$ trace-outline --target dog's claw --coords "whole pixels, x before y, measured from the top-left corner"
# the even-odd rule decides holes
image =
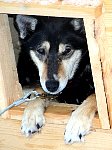
[[[82,138],[82,134],[80,132],[79,136],[80,140]]]
[[[30,135],[32,133],[30,129],[28,132]]]
[[[37,126],[37,129],[40,129],[41,127],[37,122],[36,128]]]
[[[36,133],[38,131],[33,131],[32,134]]]

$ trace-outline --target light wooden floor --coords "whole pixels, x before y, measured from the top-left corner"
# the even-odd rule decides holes
[[[54,150],[112,150],[112,130],[102,130],[98,129],[85,137],[85,142],[83,143],[76,143],[72,145],[65,145],[63,138],[63,136],[65,125],[47,124],[44,127],[40,134],[36,134],[32,137],[31,138],[27,138],[22,135],[20,131],[20,121],[7,119],[6,120],[2,119],[0,119],[0,150],[51,150],[49,149]]]

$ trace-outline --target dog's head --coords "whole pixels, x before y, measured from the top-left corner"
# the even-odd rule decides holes
[[[81,59],[87,48],[85,33],[82,19],[59,18],[49,17],[33,18],[33,17],[17,15],[16,21],[20,32],[20,37],[24,39],[25,38],[26,38],[29,33],[29,31],[34,31],[36,32],[32,32],[30,37],[27,41],[26,44],[27,50],[28,50],[32,60],[33,60],[39,71],[40,81],[42,87],[45,92],[52,94],[56,94],[63,90],[66,86],[68,82],[68,80],[72,79],[72,78],[77,70],[80,63]]]

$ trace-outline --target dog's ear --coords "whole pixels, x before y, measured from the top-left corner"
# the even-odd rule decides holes
[[[20,38],[22,39],[26,39],[25,38],[29,32],[34,31],[35,31],[37,23],[38,23],[38,20],[35,18],[31,16],[23,15],[17,15],[15,20],[20,34]]]
[[[72,20],[71,23],[73,26],[75,31],[77,31],[81,33],[85,34],[85,30],[84,23],[82,18],[76,18]]]

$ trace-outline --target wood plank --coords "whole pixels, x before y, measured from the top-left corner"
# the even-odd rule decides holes
[[[112,13],[112,0],[103,0],[104,5],[105,9],[105,13],[106,12]]]
[[[94,20],[93,20],[89,18],[88,19],[84,19],[84,23],[85,27],[87,40],[89,52],[91,65],[93,78],[94,82],[96,96],[98,112],[101,123],[101,125],[103,129],[108,129],[110,128],[108,114],[106,98],[104,88],[103,78],[102,75],[102,71],[100,59],[100,51],[97,43],[94,36]]]
[[[90,6],[82,6],[66,5],[62,5],[61,2],[55,3],[57,4],[44,5],[44,6],[39,4],[33,3],[15,3],[17,2],[9,3],[7,1],[7,3],[0,1],[0,13],[15,14],[19,14],[36,15],[49,16],[66,17],[77,17],[79,18],[91,16],[92,18],[96,18],[102,14],[102,4],[98,6],[94,7]]]
[[[110,124],[112,128],[112,32],[105,32],[105,23],[102,17],[101,20],[96,20],[98,21],[96,25],[97,32],[96,37],[100,47],[100,51],[102,66],[103,75],[105,90],[106,95],[107,99],[109,114]],[[111,24],[112,26],[112,23],[110,23]],[[99,29],[99,33],[98,31]]]
[[[15,99],[19,98],[22,94],[22,91],[19,83],[18,82],[17,72],[16,67],[14,53],[12,43],[10,32],[9,24],[7,15],[0,15],[0,110],[2,107],[2,109],[12,103]],[[8,113],[7,112],[5,116],[4,114],[4,117],[8,117]]]
[[[49,107],[47,109],[45,113],[46,121],[47,123],[60,124],[66,124],[68,121],[73,110],[74,110],[79,106],[71,104],[55,103],[51,103]],[[13,119],[21,120],[22,119],[22,115],[25,107],[25,105],[20,105],[22,106],[15,107],[10,110],[10,118]],[[98,115],[96,115],[93,121],[93,127],[96,128],[101,128],[100,120],[99,119]]]
[[[112,13],[105,13],[104,15],[103,13],[103,17],[105,28],[106,28],[106,32],[112,32],[112,20],[111,22],[112,18]]]
[[[71,145],[65,145],[64,140],[64,135],[65,125],[57,124],[50,124],[46,123],[46,124],[43,128],[40,134],[36,134],[33,136],[29,138],[24,137],[21,133],[20,130],[20,121],[15,120],[11,120],[5,119],[7,120],[0,119],[0,149],[3,150],[69,150],[93,150],[111,150],[112,148],[112,130],[93,130],[90,134],[85,137],[85,142],[81,143],[75,143]]]

